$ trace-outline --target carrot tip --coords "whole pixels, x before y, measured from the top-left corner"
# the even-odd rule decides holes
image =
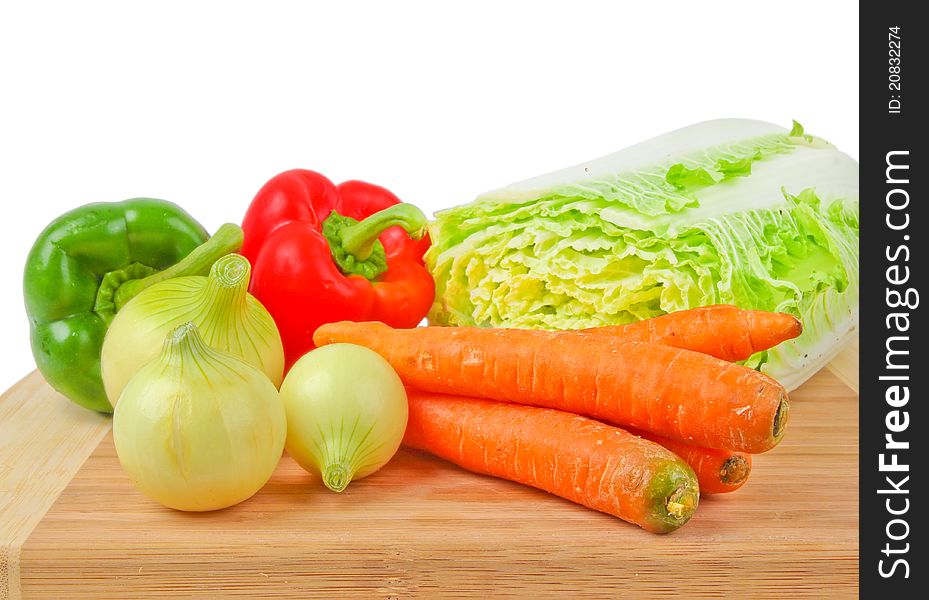
[[[774,419],[772,433],[775,440],[780,440],[785,430],[789,415],[789,401],[786,394],[782,395],[775,414]]]
[[[665,507],[669,516],[676,521],[686,522],[692,515],[696,508],[699,498],[699,494],[692,485],[683,484],[671,493],[666,500]]]
[[[748,478],[751,468],[750,464],[742,455],[733,455],[724,462],[720,469],[720,481],[725,484],[730,485],[738,485],[744,482]]]

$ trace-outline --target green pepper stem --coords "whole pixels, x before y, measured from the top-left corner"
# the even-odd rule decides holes
[[[413,204],[399,203],[371,215],[356,224],[342,228],[340,232],[340,239],[342,248],[358,260],[363,261],[369,258],[379,236],[388,228],[399,225],[414,239],[420,239],[425,235],[427,219],[423,212]]]
[[[242,229],[238,225],[227,223],[221,226],[210,239],[196,248],[178,263],[141,279],[132,279],[121,284],[117,289],[114,295],[114,304],[117,312],[138,293],[156,283],[176,277],[192,275],[206,275],[215,261],[225,255],[236,251],[241,248],[244,236]]]

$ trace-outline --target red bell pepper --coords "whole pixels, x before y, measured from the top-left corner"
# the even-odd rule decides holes
[[[423,255],[429,245],[426,216],[415,206],[403,203],[385,188],[359,181],[348,181],[337,186],[318,172],[296,169],[279,174],[264,185],[249,206],[243,221],[244,241],[241,252],[252,264],[250,292],[261,301],[274,318],[283,340],[287,368],[313,347],[312,335],[321,324],[343,320],[362,321],[380,321],[399,328],[415,327],[426,315],[434,299],[434,283],[423,262]]]

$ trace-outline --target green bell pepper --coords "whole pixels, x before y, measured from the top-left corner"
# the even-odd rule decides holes
[[[201,225],[177,205],[163,200],[137,198],[115,203],[95,203],[83,206],[61,215],[46,227],[35,242],[26,261],[23,284],[26,310],[30,323],[32,351],[38,368],[51,386],[77,404],[101,412],[113,412],[101,380],[100,355],[105,333],[116,312],[137,293],[155,282],[182,275],[205,275],[216,259],[238,249],[242,242],[242,231],[237,225],[224,224],[211,239]]]

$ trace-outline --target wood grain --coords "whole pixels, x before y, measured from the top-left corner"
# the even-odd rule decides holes
[[[476,475],[422,454],[404,450],[383,470],[335,495],[285,457],[269,484],[252,499],[229,510],[206,514],[186,514],[161,508],[137,493],[121,470],[109,435],[102,441],[26,542],[20,559],[24,597],[82,599],[192,597],[345,597],[374,598],[484,596],[593,598],[606,596],[782,598],[857,597],[858,429],[856,396],[831,373],[823,370],[793,394],[791,423],[781,446],[756,458],[752,478],[742,490],[727,496],[705,497],[693,521],[672,535],[660,536],[521,485]]]
[[[33,372],[0,397],[0,598],[18,599],[19,595],[20,549],[42,517],[110,428],[110,419],[77,406],[52,390],[37,372]]]

